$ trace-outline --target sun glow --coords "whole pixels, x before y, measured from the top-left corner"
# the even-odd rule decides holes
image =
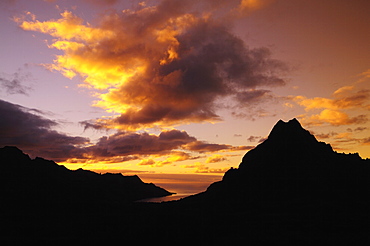
[[[195,123],[215,123],[222,120],[218,110],[218,100],[223,100],[225,108],[239,107],[244,109],[276,97],[268,87],[284,85],[285,81],[279,74],[287,67],[283,63],[271,58],[268,48],[250,49],[233,31],[229,25],[251,11],[260,9],[274,0],[240,0],[238,1],[223,1],[192,5],[186,1],[177,6],[169,1],[160,1],[156,7],[140,4],[131,9],[109,11],[98,17],[92,24],[77,15],[80,11],[75,8],[71,11],[62,11],[58,19],[42,21],[29,11],[22,17],[13,18],[22,29],[46,34],[52,37],[46,41],[48,48],[59,50],[52,64],[41,64],[48,69],[57,71],[73,81],[81,80],[79,86],[92,91],[92,105],[104,109],[108,114],[80,122],[87,129],[114,129],[119,132],[162,130],[181,125]],[[295,105],[300,105],[305,112],[300,117],[305,124],[312,126],[346,126],[366,123],[368,119],[365,111],[370,109],[369,98],[369,90],[361,88],[368,77],[368,71],[360,74],[361,78],[353,85],[343,85],[327,97],[323,96],[308,97],[304,95],[291,96],[284,105],[293,110]],[[168,163],[182,161],[183,156],[174,155],[170,157],[146,156],[140,166],[164,166]],[[183,147],[187,150],[204,147],[201,152],[213,148],[218,149],[221,145],[205,145],[196,140]],[[215,163],[226,158],[225,156],[209,156],[205,163]],[[266,117],[270,115],[261,110],[251,117]],[[225,149],[220,148],[220,152],[230,151],[232,147]],[[242,118],[248,114],[231,114]],[[230,23],[221,23],[227,19]]]

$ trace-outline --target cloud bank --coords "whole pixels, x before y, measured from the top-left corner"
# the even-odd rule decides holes
[[[164,130],[159,135],[142,132],[144,133],[124,132],[120,131],[108,137],[105,136],[100,138],[97,143],[91,146],[84,148],[85,154],[85,158],[81,159],[75,158],[75,162],[84,162],[91,159],[98,160],[102,160],[112,158],[117,161],[116,156],[130,158],[127,160],[138,159],[143,159],[138,165],[145,166],[151,166],[160,167],[180,161],[188,160],[192,160],[200,158],[198,154],[206,154],[222,151],[229,152],[249,150],[255,146],[236,146],[224,144],[214,144],[198,140],[194,137],[189,135],[186,131],[174,130]],[[159,158],[165,156],[165,160],[155,160],[155,158]]]
[[[91,143],[88,138],[70,136],[52,129],[58,125],[58,123],[42,116],[40,110],[28,108],[8,102],[0,100],[0,114],[3,116],[0,122],[0,146],[16,146],[32,156],[39,156],[59,162],[78,163],[122,163],[128,161],[141,160],[140,165],[147,165],[159,167],[181,161],[192,160],[200,158],[199,153],[211,153],[219,151],[225,151],[229,152],[245,150],[252,148],[252,146],[236,146],[221,144],[213,144],[198,140],[194,137],[189,135],[186,131],[174,130],[164,130],[158,135],[145,132],[140,133],[119,131],[109,136],[103,136],[95,143]],[[162,160],[154,160],[163,157]]]
[[[60,19],[41,22],[31,16],[31,20],[24,18],[15,18],[24,30],[37,31],[51,35],[55,39],[49,47],[61,50],[63,54],[57,56],[53,64],[45,64],[47,68],[58,71],[70,78],[80,76],[83,80],[85,86],[96,90],[97,99],[94,105],[116,113],[117,117],[95,119],[82,122],[86,127],[132,130],[198,122],[213,122],[221,120],[217,112],[217,99],[228,98],[235,103],[249,104],[268,98],[271,93],[266,87],[281,86],[286,83],[280,76],[286,69],[286,64],[272,58],[268,48],[257,48],[251,49],[238,37],[233,34],[231,26],[233,14],[256,9],[267,1],[223,1],[163,0],[152,6],[140,5],[133,9],[111,12],[103,16],[94,26],[68,11],[63,12]]]
[[[16,146],[20,148],[24,151],[34,156],[40,156],[46,158],[51,158],[56,161],[62,161],[74,157],[82,157],[81,149],[77,147],[89,143],[89,139],[81,137],[73,137],[56,131],[51,129],[59,124],[44,117],[36,114],[41,111],[27,108],[1,100],[0,101],[0,115],[2,115],[0,122],[0,146]]]
[[[351,86],[345,86],[338,89],[332,94],[332,98],[327,98],[319,97],[309,98],[302,96],[294,96],[289,98],[302,107],[308,112],[315,112],[310,115],[301,116],[303,122],[307,125],[313,125],[320,126],[318,125],[328,124],[333,126],[365,124],[369,121],[370,99],[370,89],[361,89],[353,85]]]

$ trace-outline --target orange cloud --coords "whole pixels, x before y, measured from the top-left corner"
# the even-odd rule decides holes
[[[223,168],[214,168],[204,167],[206,168],[201,168],[196,170],[195,173],[224,173],[230,169],[229,167]]]
[[[163,166],[171,164],[175,162],[183,161],[191,159],[196,159],[199,157],[193,157],[189,154],[184,152],[178,151],[172,151],[170,155],[164,160],[156,160],[158,161],[151,159],[145,159],[138,163],[137,165],[142,166],[149,165],[152,167],[163,167]]]
[[[125,10],[121,12],[112,12],[103,16],[94,26],[68,11],[63,12],[60,19],[41,22],[29,14],[30,20],[20,18],[15,19],[24,30],[35,31],[48,34],[56,39],[48,46],[62,51],[62,55],[58,55],[52,64],[44,65],[49,69],[58,71],[68,78],[79,76],[85,81],[83,85],[95,90],[96,100],[94,105],[115,113],[117,117],[92,120],[82,122],[87,127],[129,130],[185,124],[195,122],[214,122],[222,120],[216,112],[216,99],[232,95],[237,103],[257,102],[269,95],[269,91],[258,87],[285,85],[285,81],[279,77],[286,67],[282,62],[272,59],[269,50],[265,48],[249,49],[221,20],[216,20],[220,15],[213,14],[221,10],[226,12],[240,5],[240,1],[205,1],[201,3],[197,1],[162,1],[154,6],[139,5],[135,10]],[[243,6],[257,6],[262,1],[243,2]]]
[[[366,145],[370,145],[370,137],[362,139],[362,144]]]
[[[84,164],[88,165],[93,164],[103,164],[120,163],[137,160],[141,160],[137,165],[142,166],[161,167],[178,162],[189,160],[194,160],[200,158],[199,153],[206,153],[219,151],[226,152],[249,150],[254,146],[236,146],[220,144],[213,144],[197,140],[195,137],[189,136],[187,132],[173,129],[174,130],[164,130],[159,135],[146,133],[118,132],[109,136],[101,137],[96,143],[84,147],[76,148],[75,152],[79,153],[79,156],[69,158],[64,163]],[[220,155],[215,155],[207,159],[207,163],[212,163],[226,160],[226,158]]]
[[[362,134],[356,134],[353,132],[341,132],[343,133],[339,133],[333,137],[333,143],[334,149],[338,151],[343,150],[347,151],[354,150],[362,146],[366,146],[370,144],[369,139],[370,141],[370,137],[365,137],[364,138]]]
[[[189,136],[185,131],[173,130],[162,131],[159,135],[144,133],[118,132],[108,137],[105,136],[100,138],[96,144],[87,148],[88,153],[92,156],[103,157],[136,155],[166,155],[170,154],[172,150],[178,149],[191,142],[197,141],[195,137]]]
[[[321,125],[325,123],[335,126],[357,124],[362,124],[368,122],[368,113],[370,109],[370,90],[366,89],[358,89],[353,85],[349,86],[344,86],[338,89],[332,94],[332,98],[327,98],[319,97],[309,98],[302,96],[294,96],[290,98],[304,108],[307,112],[321,110],[319,114],[313,114],[309,116],[306,115],[301,117],[303,122],[308,125]],[[355,111],[362,112],[356,116],[352,116]]]
[[[360,124],[367,123],[368,119],[366,115],[361,115],[354,117],[350,117],[345,113],[338,110],[324,109],[326,110],[321,111],[320,114],[311,115],[309,118],[303,117],[303,122],[304,122],[309,125],[321,125],[324,123],[329,123],[330,125],[337,126],[343,125]]]
[[[184,165],[181,167],[186,168],[190,168],[195,169],[195,173],[224,173],[230,168],[211,168],[199,162],[197,162],[191,165]]]
[[[153,166],[157,163],[152,159],[144,159],[146,160],[142,160],[138,165],[149,165]]]
[[[241,0],[239,7],[238,5],[238,10],[243,13],[248,13],[248,12],[260,9],[264,7],[274,1],[272,0]]]
[[[197,141],[190,142],[182,147],[184,148],[184,149],[201,153],[207,153],[221,151],[236,151],[249,150],[255,147],[253,146],[235,146],[224,144],[218,144],[208,143],[204,141]]]
[[[206,163],[214,163],[221,162],[226,160],[228,159],[221,155],[214,155],[209,157],[208,157],[206,161]]]
[[[293,100],[299,104],[299,105],[304,106],[306,111],[317,109],[322,109],[322,108],[334,110],[344,109],[359,108],[370,109],[369,98],[370,100],[370,93],[369,95],[370,90],[361,90],[353,92],[355,86],[345,86],[336,90],[332,95],[333,99],[319,97],[311,98],[307,98],[303,96],[299,96],[293,97]]]

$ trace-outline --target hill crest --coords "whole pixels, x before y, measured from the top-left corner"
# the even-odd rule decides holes
[[[100,174],[90,171],[81,169],[75,170],[70,170],[63,166],[59,165],[53,161],[44,159],[39,157],[32,159],[16,147],[8,146],[0,149],[1,172],[0,173],[1,187],[7,187],[9,197],[13,196],[17,199],[29,199],[33,202],[39,203],[57,201],[62,204],[52,204],[59,206],[64,203],[77,204],[88,204],[93,203],[97,204],[113,202],[128,202],[143,199],[170,195],[173,194],[151,183],[145,183],[137,176],[124,176],[121,174]]]

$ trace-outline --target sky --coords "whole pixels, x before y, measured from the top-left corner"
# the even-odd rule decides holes
[[[370,2],[366,0],[304,0],[300,1],[292,0],[151,0],[145,1],[97,0],[4,0],[0,2],[0,110],[0,146],[12,145],[17,146],[32,157],[41,156],[73,169],[81,168],[98,172],[120,172],[126,175],[137,174],[145,181],[154,181],[167,188],[188,193],[204,190],[210,183],[221,179],[224,172],[230,168],[238,166],[244,154],[265,139],[276,122],[296,118],[321,141],[330,143],[335,151],[347,153],[359,153],[362,158],[370,158],[370,14]]]

